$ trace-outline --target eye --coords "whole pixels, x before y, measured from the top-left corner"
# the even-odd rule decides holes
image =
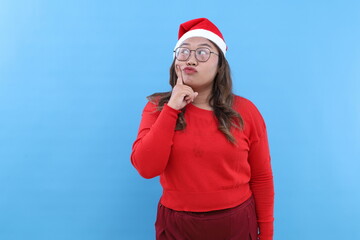
[[[197,52],[197,54],[201,56],[202,55],[207,55],[208,54],[208,50],[206,49],[198,49]]]
[[[185,48],[180,48],[179,51],[180,54],[186,54],[184,55],[189,54],[189,49]]]

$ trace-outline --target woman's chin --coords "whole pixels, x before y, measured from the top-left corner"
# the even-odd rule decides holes
[[[183,78],[183,83],[191,87],[191,85],[195,84],[194,83],[194,80],[190,78],[185,78],[184,80]]]

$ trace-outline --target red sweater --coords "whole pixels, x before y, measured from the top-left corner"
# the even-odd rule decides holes
[[[232,133],[238,142],[236,146],[228,141],[223,133],[218,130],[217,120],[212,111],[202,109],[190,104],[186,106],[185,117],[187,125],[184,130],[174,131],[179,111],[172,108],[165,104],[162,111],[157,111],[154,103],[148,103],[143,110],[142,118],[137,138],[133,145],[131,159],[133,165],[144,178],[152,178],[160,175],[160,182],[163,188],[163,194],[160,202],[165,206],[174,210],[199,212],[223,209],[234,207],[242,203],[253,194],[256,205],[257,219],[260,231],[260,240],[273,240],[273,219],[274,191],[269,149],[265,122],[255,105],[247,99],[239,96],[235,96],[233,108],[240,113],[244,121],[244,130],[232,129]]]

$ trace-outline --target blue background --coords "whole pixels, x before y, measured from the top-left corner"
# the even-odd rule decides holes
[[[229,47],[227,57],[231,67],[236,93],[249,99],[258,107],[267,123],[276,191],[275,214],[275,239],[307,240],[318,239],[359,239],[360,191],[359,187],[360,153],[360,1],[339,0],[335,1],[197,1],[193,2],[151,1],[25,1],[0,1],[0,239],[5,240],[53,240],[154,239],[154,226],[156,206],[162,191],[157,178],[149,180],[142,179],[130,163],[131,146],[136,136],[146,96],[154,92],[169,90],[168,75],[179,24],[192,18],[207,17],[220,28]]]

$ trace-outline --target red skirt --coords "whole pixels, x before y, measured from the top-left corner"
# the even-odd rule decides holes
[[[156,235],[156,240],[257,240],[258,228],[256,217],[254,197],[252,195],[250,198],[241,204],[233,208],[226,209],[207,212],[194,212],[176,211],[163,206],[159,201],[155,225]]]

